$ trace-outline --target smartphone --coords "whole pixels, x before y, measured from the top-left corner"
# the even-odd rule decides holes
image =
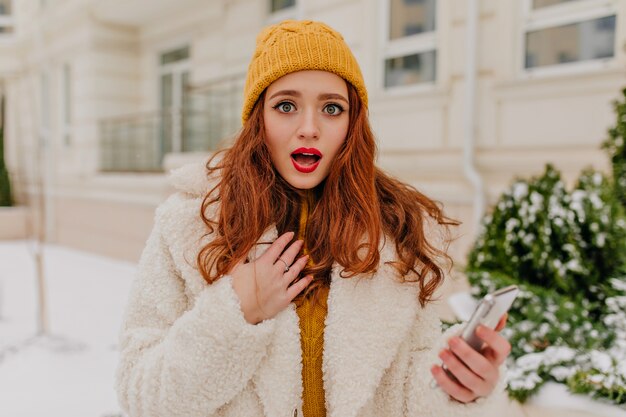
[[[496,327],[501,318],[510,308],[518,294],[519,290],[517,286],[512,285],[497,290],[486,295],[479,303],[468,321],[461,332],[460,337],[466,341],[472,347],[479,352],[484,342],[475,333],[477,326],[481,324],[492,329]]]
[[[519,290],[517,286],[512,285],[497,290],[488,294],[479,302],[471,316],[461,331],[460,336],[463,339],[476,351],[480,351],[484,342],[475,333],[477,326],[481,324],[494,330],[499,321],[505,313],[509,310],[518,294]],[[443,365],[444,371],[449,375],[452,380],[457,381],[456,377]],[[433,378],[430,385],[433,389],[437,387],[437,381]]]

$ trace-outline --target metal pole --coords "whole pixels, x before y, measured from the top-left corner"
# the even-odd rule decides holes
[[[468,0],[468,4],[466,22],[466,54],[465,77],[465,96],[464,131],[465,137],[464,144],[463,165],[465,176],[473,186],[474,190],[473,213],[473,221],[475,226],[478,227],[485,211],[486,201],[483,181],[475,164],[476,142],[476,94],[477,72],[476,66],[477,44],[478,6],[478,0]]]
[[[37,335],[44,336],[49,334],[49,327],[47,311],[47,305],[44,258],[44,250],[46,227],[46,186],[45,179],[48,163],[48,159],[45,155],[49,132],[49,81],[46,74],[41,80],[41,103],[38,120],[40,124],[36,147],[35,188],[38,195],[36,215],[37,219],[37,225],[35,249],[35,262],[38,296]],[[44,39],[41,27],[39,27],[36,33],[36,49],[41,60]],[[32,113],[36,115],[37,111]]]

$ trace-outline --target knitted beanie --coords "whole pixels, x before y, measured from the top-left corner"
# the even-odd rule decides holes
[[[367,107],[368,101],[365,85],[358,63],[341,35],[330,27],[320,22],[287,20],[280,23],[267,27],[258,36],[256,42],[256,49],[249,66],[244,91],[244,99],[242,113],[243,124],[247,121],[256,102],[264,90],[274,81],[287,74],[303,70],[319,70],[331,72],[343,78],[355,87],[365,107]]]

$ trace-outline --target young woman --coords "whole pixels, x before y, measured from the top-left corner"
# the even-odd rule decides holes
[[[367,119],[367,93],[358,64],[341,36],[325,24],[308,21],[288,21],[267,28],[259,36],[244,90],[243,127],[232,147],[204,165],[183,167],[172,176],[178,191],[157,210],[155,225],[142,256],[121,335],[121,354],[117,387],[122,406],[130,417],[258,417],[482,416],[504,384],[499,369],[511,347],[497,332],[483,327],[479,334],[486,344],[479,354],[452,333],[442,336],[438,319],[430,304],[435,289],[443,282],[447,257],[442,244],[447,226],[452,224],[432,200],[380,171],[374,164],[376,147]]]

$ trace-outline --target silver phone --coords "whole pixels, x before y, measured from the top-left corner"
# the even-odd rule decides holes
[[[519,291],[518,286],[512,285],[497,290],[484,296],[475,309],[470,318],[461,331],[460,336],[463,339],[476,351],[480,351],[484,342],[475,333],[477,326],[482,324],[494,330],[500,319],[511,307]],[[456,377],[443,365],[444,371],[449,375],[451,379],[456,381]],[[437,387],[436,379],[432,378],[430,386],[433,388]]]
[[[494,330],[503,315],[509,310],[515,299],[519,291],[518,286],[512,285],[497,290],[484,296],[476,308],[461,332],[460,337],[466,341],[472,347],[479,352],[484,342],[475,333],[477,326],[481,324]]]

